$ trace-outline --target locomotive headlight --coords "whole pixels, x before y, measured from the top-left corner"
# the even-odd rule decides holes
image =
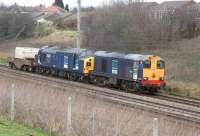
[[[148,77],[143,77],[144,80],[148,80]]]
[[[164,77],[160,77],[160,80],[164,80]]]

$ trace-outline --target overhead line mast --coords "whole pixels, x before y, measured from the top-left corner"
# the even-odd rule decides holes
[[[81,22],[80,14],[81,8],[81,0],[78,0],[78,4],[77,13],[77,48],[80,48],[81,46],[81,41],[80,43],[81,37],[81,30],[80,26]]]

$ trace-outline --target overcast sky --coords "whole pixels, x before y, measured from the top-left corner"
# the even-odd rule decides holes
[[[8,5],[13,5],[11,4],[18,3],[20,5],[25,6],[23,5],[28,6],[34,6],[42,4],[48,6],[49,6],[56,0],[0,0],[0,3],[2,3],[2,2]],[[104,2],[109,1],[113,1],[111,0],[82,0],[82,5],[85,6],[96,6],[102,4]],[[63,0],[64,4],[67,4],[65,3],[69,4],[69,5],[71,8],[76,6],[77,4],[77,0]],[[153,1],[157,1],[159,3],[165,0],[154,0]],[[152,1],[152,0],[142,0],[145,1]],[[200,0],[196,0],[199,1],[200,1]]]

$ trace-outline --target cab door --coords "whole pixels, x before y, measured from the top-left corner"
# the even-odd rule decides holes
[[[139,62],[135,61],[133,64],[133,79],[136,80],[138,79],[138,74]]]

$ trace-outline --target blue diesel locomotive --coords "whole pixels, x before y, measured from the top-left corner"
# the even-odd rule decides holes
[[[164,76],[165,74],[165,64],[164,60],[157,56],[151,55],[129,54],[123,54],[115,52],[110,53],[105,51],[100,51],[94,52],[90,50],[84,49],[71,48],[67,49],[62,49],[55,47],[45,47],[47,48],[42,48],[39,52],[37,56],[37,60],[38,66],[37,71],[41,74],[50,74],[56,76],[60,76],[70,80],[79,81],[86,81],[103,86],[111,86],[120,88],[125,89],[138,89],[154,91],[160,88],[165,86]]]

